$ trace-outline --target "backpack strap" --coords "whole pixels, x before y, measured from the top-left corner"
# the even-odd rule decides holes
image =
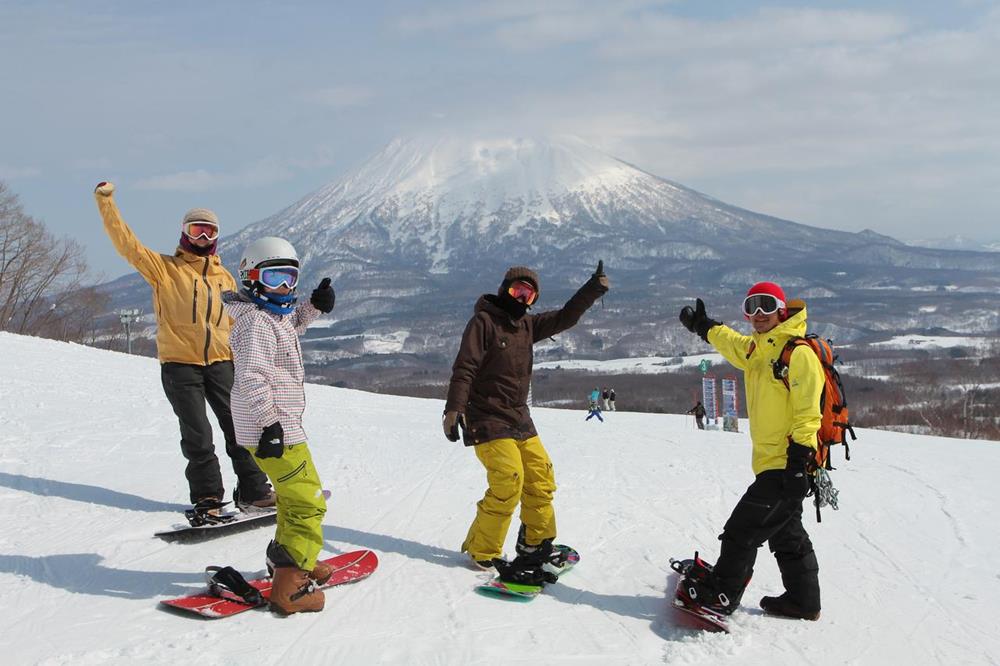
[[[777,360],[772,363],[772,369],[775,379],[781,380],[787,389],[790,390],[790,386],[788,380],[788,370],[792,353],[797,346],[804,345],[811,346],[807,339],[803,337],[797,337],[791,339],[787,342]]]

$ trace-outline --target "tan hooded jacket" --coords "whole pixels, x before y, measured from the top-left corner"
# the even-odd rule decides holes
[[[237,290],[236,282],[217,256],[199,256],[178,248],[173,256],[155,253],[140,242],[122,218],[112,196],[96,193],[95,197],[107,233],[119,254],[129,262],[152,287],[154,310],[158,323],[157,340],[158,357],[161,363],[173,362],[196,365],[207,365],[232,359],[229,343],[231,319],[224,311],[221,296],[223,292]]]

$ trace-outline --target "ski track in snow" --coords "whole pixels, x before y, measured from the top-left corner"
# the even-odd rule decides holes
[[[394,397],[309,385],[305,426],[324,486],[333,492],[324,526],[325,552],[334,553],[369,547],[379,554],[380,566],[370,579],[328,590],[326,611],[281,619],[259,609],[220,621],[203,621],[158,610],[158,600],[201,589],[204,565],[230,564],[249,574],[261,572],[270,526],[206,541],[162,542],[151,533],[179,520],[187,495],[175,421],[161,389],[155,360],[0,333],[0,421],[0,518],[7,529],[0,532],[0,639],[7,664],[236,664],[240,663],[583,664],[997,664],[1000,651],[1000,548],[991,501],[1000,451],[998,445],[864,430],[848,463],[835,458],[834,480],[841,492],[841,511],[825,510],[818,526],[809,507],[805,521],[819,556],[825,608],[819,624],[769,618],[755,608],[760,596],[781,592],[780,575],[766,546],[759,553],[753,581],[728,636],[678,627],[669,604],[676,578],[667,563],[700,550],[709,561],[718,556],[718,533],[751,478],[746,434],[697,431],[685,416],[607,412],[606,423],[584,422],[585,411],[535,409],[536,422],[556,467],[559,539],[581,550],[581,565],[529,604],[485,598],[472,589],[490,575],[472,570],[458,550],[485,487],[485,474],[472,452],[440,435],[441,401]],[[516,515],[504,550],[513,554]],[[222,460],[227,483],[233,483],[227,460]]]

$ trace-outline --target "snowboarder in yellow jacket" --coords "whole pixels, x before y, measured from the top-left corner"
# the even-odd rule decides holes
[[[157,320],[157,348],[164,391],[179,421],[182,452],[187,461],[186,471],[191,501],[195,506],[196,521],[209,522],[216,516],[225,492],[220,467],[212,439],[212,430],[205,408],[206,399],[215,414],[225,437],[227,451],[238,479],[234,497],[238,506],[246,511],[274,506],[274,495],[265,476],[247,450],[237,446],[230,408],[230,400],[234,371],[229,343],[231,319],[224,311],[221,296],[223,292],[236,290],[236,283],[216,253],[220,223],[212,211],[201,208],[189,210],[182,219],[180,243],[173,255],[159,254],[143,245],[124,221],[114,199],[114,184],[102,181],[95,189],[95,198],[107,233],[119,254],[129,262],[152,287],[154,312]]]
[[[764,597],[759,604],[768,613],[812,620],[818,619],[820,612],[818,564],[811,541],[802,524],[802,503],[809,491],[818,431],[821,421],[820,400],[825,378],[817,355],[801,346],[793,350],[787,370],[788,387],[773,370],[787,342],[807,334],[805,302],[795,300],[786,304],[784,292],[776,283],[760,282],[749,288],[742,310],[754,331],[746,336],[708,317],[702,299],[680,311],[682,325],[715,347],[731,364],[743,371],[752,444],[752,466],[755,478],[733,511],[720,536],[721,552],[713,570],[697,558],[695,568],[688,574],[700,604],[725,615],[736,609],[753,572],[757,549],[766,541],[776,558],[786,591],[778,597]]]

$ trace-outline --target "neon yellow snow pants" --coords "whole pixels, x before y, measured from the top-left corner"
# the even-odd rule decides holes
[[[307,444],[304,442],[287,446],[281,458],[256,458],[256,447],[248,447],[262,471],[267,475],[275,491],[277,502],[277,524],[274,541],[285,548],[303,570],[312,570],[323,545],[322,523],[326,510],[326,501],[322,492],[322,487]]]
[[[526,529],[526,541],[532,545],[556,536],[556,523],[552,500],[556,488],[552,463],[538,436],[523,441],[508,438],[493,440],[473,447],[477,457],[486,469],[488,488],[483,498],[477,505],[477,513],[462,546],[475,560],[486,560],[500,556],[515,508],[521,503],[520,518]]]

